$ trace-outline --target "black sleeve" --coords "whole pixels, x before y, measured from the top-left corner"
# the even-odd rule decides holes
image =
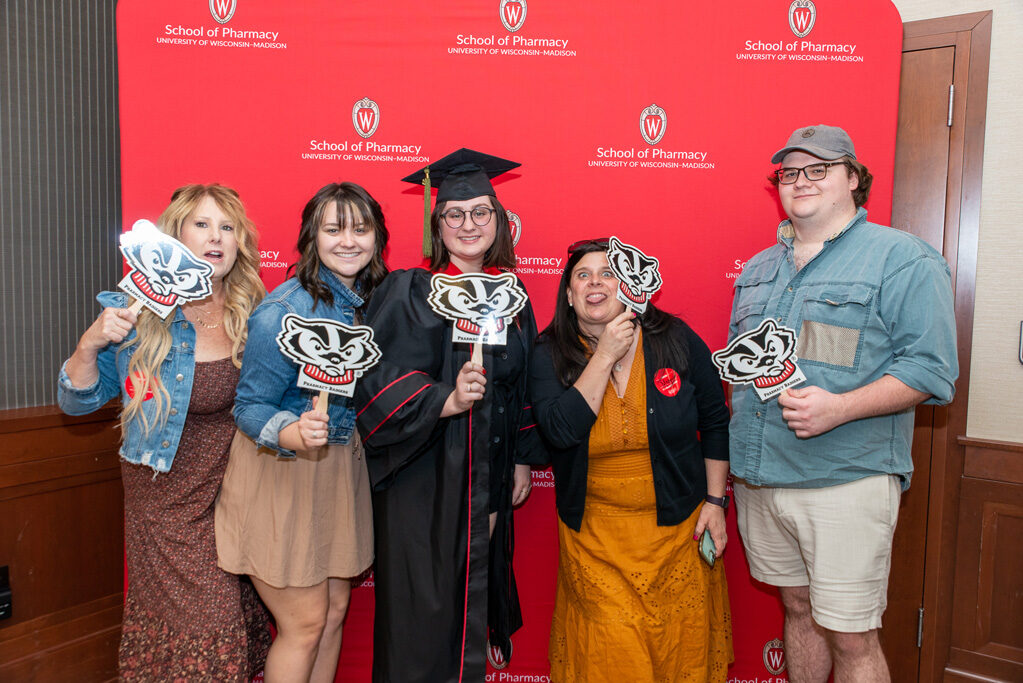
[[[429,272],[418,269],[392,272],[376,290],[366,314],[366,323],[374,329],[374,339],[382,351],[382,361],[359,381],[355,395],[359,431],[366,449],[374,485],[391,476],[415,457],[436,431],[443,428],[444,422],[439,416],[444,404],[454,387],[442,380],[445,354],[451,352],[450,327],[430,309],[426,299],[429,291]]]
[[[550,461],[550,456],[538,430],[532,402],[531,382],[529,376],[532,358],[534,354],[537,331],[531,303],[527,303],[526,307],[519,316],[522,327],[522,332],[526,340],[526,367],[524,372],[525,388],[525,397],[522,411],[519,422],[519,431],[516,444],[515,463],[537,466],[546,466]]]
[[[529,377],[534,415],[541,435],[552,447],[561,450],[573,448],[587,440],[591,429],[596,420],[596,416],[578,390],[573,387],[564,387],[556,376],[551,353],[551,345],[541,338],[535,347]]]
[[[689,380],[693,386],[698,409],[698,425],[702,454],[705,459],[729,460],[729,440],[728,436],[729,414],[726,404],[721,380],[711,359],[711,353],[705,342],[686,324],[684,328],[689,356]]]

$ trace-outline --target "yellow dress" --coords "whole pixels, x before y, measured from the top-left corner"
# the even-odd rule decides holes
[[[549,650],[552,683],[725,681],[732,654],[730,611],[723,565],[719,562],[712,571],[700,558],[693,535],[700,508],[677,526],[657,526],[654,488],[646,425],[646,385],[642,342],[638,344],[624,399],[618,397],[610,380],[596,422],[591,430],[585,510],[579,533],[559,521],[559,571]]]

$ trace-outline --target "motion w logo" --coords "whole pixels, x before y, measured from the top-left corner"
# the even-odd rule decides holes
[[[376,131],[380,122],[380,109],[378,104],[369,98],[365,97],[354,104],[352,111],[352,120],[355,131],[361,138],[370,138]]]
[[[209,0],[209,10],[214,20],[221,24],[225,24],[232,18],[237,6],[237,0]]]
[[[786,669],[784,646],[783,641],[776,638],[766,643],[763,650],[763,661],[766,669],[773,675],[779,675]]]
[[[793,0],[788,9],[788,19],[791,30],[796,37],[802,38],[809,34],[813,27],[816,19],[816,9],[812,0]]]
[[[812,18],[811,13],[808,8],[797,8],[793,15],[793,21],[797,33],[806,31],[810,24]]]
[[[640,128],[642,137],[648,144],[653,145],[657,144],[663,137],[665,133],[667,120],[664,109],[654,104],[652,104],[641,111],[640,122]]]
[[[375,120],[375,113],[370,109],[361,109],[357,112],[358,124],[357,124],[363,133],[369,133],[373,128],[373,124]]]
[[[523,25],[526,17],[527,9],[526,0],[501,0],[500,7],[500,17],[503,25],[508,31],[514,32],[520,29]]]
[[[505,6],[504,15],[509,24],[516,25],[520,20],[522,12],[522,6],[518,3],[510,3]]]

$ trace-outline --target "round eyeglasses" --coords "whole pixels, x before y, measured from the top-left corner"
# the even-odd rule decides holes
[[[470,215],[473,224],[479,227],[483,227],[489,224],[493,215],[496,210],[490,207],[484,206],[475,206],[467,212],[461,209],[453,208],[445,210],[441,215],[448,228],[457,229],[462,227],[465,221],[466,212]]]
[[[786,185],[795,183],[798,179],[800,172],[804,174],[808,181],[819,181],[825,179],[827,175],[828,168],[837,165],[843,165],[848,166],[848,162],[844,161],[834,161],[836,162],[816,163],[799,168],[791,167],[784,167],[774,171],[779,183]]]

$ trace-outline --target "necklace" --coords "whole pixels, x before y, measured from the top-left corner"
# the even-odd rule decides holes
[[[224,321],[224,312],[222,307],[221,310],[221,316],[219,321],[215,323],[210,323],[204,318],[204,314],[208,315],[209,312],[194,306],[189,309],[194,318],[194,323],[207,329],[215,329],[221,326]]]
[[[223,317],[217,323],[213,324],[207,323],[197,312],[194,322],[207,329],[215,329],[219,327],[223,324]]]

